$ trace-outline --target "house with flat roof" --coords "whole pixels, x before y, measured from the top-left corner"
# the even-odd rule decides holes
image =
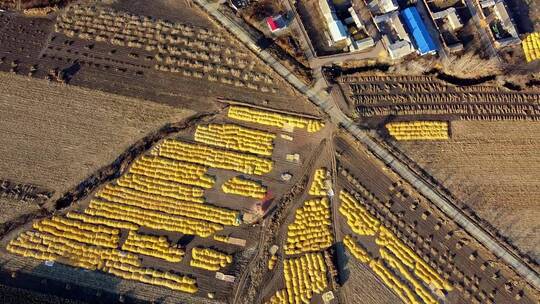
[[[484,0],[479,2],[484,17],[489,26],[492,37],[495,42],[495,47],[502,47],[514,45],[521,43],[518,33],[513,20],[510,15],[504,0]]]
[[[333,45],[341,42],[345,42],[348,37],[348,33],[347,29],[341,20],[337,16],[335,9],[332,4],[327,1],[329,0],[319,0],[319,7],[322,13],[330,38],[329,45]]]
[[[405,29],[397,11],[394,11],[383,15],[374,16],[373,20],[377,28],[381,34],[383,43],[391,58],[396,60],[404,57],[414,52],[414,48],[411,42],[411,38]]]
[[[393,11],[398,10],[399,7],[396,1],[397,0],[373,0],[368,3],[368,6],[373,13],[376,14],[385,14]]]
[[[267,17],[266,20],[267,25],[271,32],[274,33],[278,32],[286,28],[287,27],[287,23],[282,15],[277,15],[275,16]]]
[[[401,16],[409,32],[413,39],[415,46],[417,50],[420,55],[433,54],[437,53],[437,47],[433,39],[429,33],[425,24],[418,12],[417,8],[413,6],[414,7],[409,7],[401,11]]]

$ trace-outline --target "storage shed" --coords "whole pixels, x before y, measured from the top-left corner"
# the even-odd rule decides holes
[[[401,11],[401,15],[406,26],[409,31],[410,35],[412,36],[418,51],[422,55],[429,54],[433,54],[437,52],[437,48],[431,36],[430,35],[424,22],[420,16],[416,7],[412,6],[414,7],[409,7]]]

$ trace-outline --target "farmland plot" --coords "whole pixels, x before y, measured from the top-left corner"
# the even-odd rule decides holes
[[[54,192],[53,199],[60,197],[67,190],[77,184],[99,168],[110,163],[132,143],[169,122],[179,121],[191,114],[189,110],[178,109],[167,106],[74,87],[54,84],[39,80],[10,75],[1,73],[0,78],[0,106],[2,135],[0,139],[0,152],[2,159],[0,170],[2,179],[21,181],[39,185]]]
[[[439,181],[467,206],[473,209],[482,219],[486,220],[523,251],[532,255],[538,260],[540,256],[540,237],[537,232],[540,227],[538,221],[540,214],[540,181],[538,177],[540,158],[537,147],[540,140],[540,124],[536,122],[468,122],[456,121],[451,124],[452,140],[437,142],[399,142],[398,147]]]

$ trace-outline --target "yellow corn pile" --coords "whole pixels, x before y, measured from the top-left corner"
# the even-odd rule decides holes
[[[422,284],[407,270],[405,266],[400,260],[387,250],[384,248],[380,248],[380,254],[381,256],[389,266],[395,269],[397,273],[401,274],[405,278],[409,285],[413,287],[416,294],[422,299],[423,303],[430,304],[437,304],[438,302]],[[411,299],[410,303],[422,303],[415,300],[417,299]]]
[[[277,262],[278,258],[278,257],[275,253],[274,256],[273,254],[269,260],[268,264],[268,268],[269,270],[273,270]]]
[[[270,133],[258,130],[247,128],[232,124],[211,124],[206,126],[198,125],[195,134],[195,140],[202,143],[223,148],[245,152],[249,152],[266,156],[271,156],[273,149],[273,140],[276,136]]]
[[[185,276],[178,275],[160,271],[149,268],[145,268],[137,267],[116,262],[106,261],[104,271],[124,279],[133,280],[144,283],[166,287],[171,289],[194,294],[198,290],[195,279]]]
[[[119,220],[131,222],[135,224],[153,229],[175,232],[203,237],[208,237],[223,229],[223,225],[202,220],[172,215],[158,211],[150,210],[133,206],[101,201],[95,199],[90,202],[89,206],[85,211],[86,214],[108,218],[115,220]]]
[[[185,201],[180,201],[173,199],[166,200],[158,195],[149,195],[145,193],[134,190],[113,185],[108,185],[95,195],[112,203],[116,203],[152,210],[158,211],[173,215],[177,215],[195,219],[203,220],[224,225],[233,226],[237,226],[238,212],[215,206],[208,204],[203,204]]]
[[[353,256],[361,262],[364,263],[368,263],[371,259],[370,255],[369,255],[365,249],[360,246],[353,238],[351,235],[346,235],[343,240],[343,243],[348,250],[350,251]]]
[[[436,121],[414,121],[410,122],[401,122],[389,123],[385,126],[391,136],[398,140],[445,140],[449,139],[448,122]]]
[[[216,235],[218,234],[214,235],[213,234],[213,239],[216,241],[220,242],[227,243],[229,242],[229,238],[228,236],[220,235]]]
[[[289,303],[310,303],[313,293],[321,294],[327,286],[326,266],[324,262],[324,259],[321,253],[309,253],[296,258],[284,259],[283,263],[284,267],[284,275]]]
[[[179,200],[190,201],[201,203],[204,203],[204,192],[202,188],[185,185],[161,179],[128,173],[119,178],[116,183],[121,187],[130,188],[143,192],[169,197]]]
[[[294,221],[288,226],[287,235],[287,242],[285,246],[285,253],[290,255],[306,252],[318,251],[330,247],[333,241],[333,237],[331,229],[330,204],[328,198],[324,197],[325,198],[307,200],[302,207],[296,210]]]
[[[122,263],[135,266],[140,266],[140,261],[138,257],[130,253],[123,253],[116,249],[107,249],[94,246],[71,240],[62,236],[58,236],[44,232],[38,232],[28,231],[20,234],[17,238],[10,241],[7,247],[9,252],[26,257],[30,257],[42,260],[56,261],[58,260],[62,263],[91,270],[102,269],[105,261],[121,262]]]
[[[122,250],[138,253],[162,259],[171,262],[180,262],[184,254],[184,251],[178,248],[172,247],[165,236],[159,236],[161,237],[139,234],[133,231],[130,231],[126,240],[122,246]]]
[[[311,186],[309,190],[309,194],[315,196],[325,196],[328,194],[326,190],[325,184],[325,180],[327,176],[328,172],[325,168],[320,168],[315,171],[314,177]]]
[[[371,260],[369,263],[370,268],[375,272],[387,286],[397,294],[404,303],[421,304],[416,299],[414,294],[409,287],[405,284],[396,276],[383,264],[381,260]]]
[[[527,63],[535,60],[540,59],[540,32],[536,32],[529,35],[522,41],[522,45],[526,59]]]
[[[153,156],[147,156],[145,155],[136,160],[129,170],[130,173],[163,179],[183,184],[196,186],[208,189],[213,187],[215,180],[206,174],[207,168],[196,164],[189,163]]]
[[[66,215],[67,218],[79,220],[86,223],[104,225],[115,228],[119,229],[138,230],[139,226],[135,224],[128,222],[115,220],[99,217],[73,212],[68,212]]]
[[[424,281],[427,286],[431,285],[438,289],[452,290],[452,287],[449,282],[437,274],[435,270],[420,258],[417,254],[398,239],[392,232],[385,228],[381,227],[379,236],[377,237],[376,242],[378,245],[386,249],[394,255],[398,260],[409,268],[414,270],[414,274]]]
[[[119,241],[119,230],[114,228],[107,227],[102,225],[98,225],[87,223],[73,219],[58,216],[54,216],[50,219],[45,219],[33,223],[33,228],[41,232],[65,238],[83,243],[110,248],[117,248]]]
[[[227,181],[222,185],[222,189],[224,193],[232,194],[236,194],[242,196],[255,198],[262,199],[266,194],[267,189],[259,183],[254,181],[243,179],[239,177],[233,177]]]
[[[324,127],[324,123],[318,120],[305,118],[297,116],[282,114],[270,111],[262,110],[240,106],[234,106],[230,105],[228,113],[228,117],[239,120],[244,121],[282,128],[287,125],[299,128],[307,129],[308,132],[316,132]]]
[[[374,217],[350,194],[346,191],[342,190],[339,195],[341,203],[339,210],[342,215],[347,218],[347,222],[350,227],[352,231],[360,235],[375,235],[379,229],[380,225],[380,221]]]
[[[232,256],[218,251],[207,248],[196,248],[198,247],[192,249],[191,254],[190,266],[200,268],[211,271],[216,271],[228,265],[232,262]]]
[[[284,288],[283,290],[279,290],[265,303],[268,304],[289,304],[289,298],[286,290]]]
[[[151,151],[151,155],[170,158],[176,160],[189,162],[211,167],[228,170],[232,170],[247,174],[262,175],[271,172],[273,164],[271,160],[252,155],[229,151],[198,144],[183,142],[178,140],[168,139],[160,144]]]

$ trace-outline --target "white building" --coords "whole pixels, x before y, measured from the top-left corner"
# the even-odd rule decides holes
[[[334,6],[327,1],[329,0],[319,0],[319,6],[323,15],[328,31],[330,35],[330,45],[346,41],[348,37],[348,33],[347,29],[341,20],[339,20],[335,12]]]
[[[384,14],[397,10],[399,7],[396,1],[397,0],[372,0],[368,5],[371,11],[378,14]]]

